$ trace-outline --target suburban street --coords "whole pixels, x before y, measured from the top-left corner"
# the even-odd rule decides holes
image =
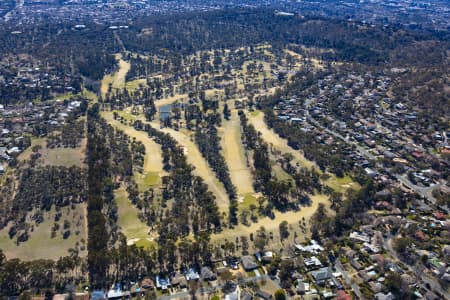
[[[354,282],[351,277],[342,265],[339,260],[337,260],[335,266],[337,271],[341,273],[343,276],[347,284],[349,284],[352,288],[354,292],[360,300],[361,298],[362,300],[362,294],[360,290],[359,285]]]
[[[409,265],[405,264],[404,264],[408,269],[411,272],[417,275],[424,282],[429,285],[430,289],[441,294],[445,296],[445,299],[450,299],[450,294],[449,292],[444,290],[440,285],[434,278],[423,272],[418,272],[417,268],[410,267]],[[392,241],[394,237],[393,235],[389,235],[388,237],[384,239],[383,243],[384,245],[383,246],[395,260],[396,262],[400,262],[400,259],[398,257],[397,252],[393,249],[392,245]]]
[[[308,109],[311,104],[311,101],[305,101],[305,108],[307,119],[314,125],[325,130],[326,132],[335,137],[340,139],[349,144],[355,147],[359,154],[367,159],[376,162],[377,158],[367,150],[356,142],[348,139],[344,137],[340,134],[334,131],[324,127],[310,115]],[[429,187],[422,187],[415,185],[411,182],[403,175],[395,174],[390,170],[386,167],[380,166],[386,173],[392,176],[397,178],[403,185],[411,189],[415,192],[434,204],[436,203],[436,199],[433,197],[432,192],[434,188],[440,185],[433,185]]]
[[[275,285],[277,288],[281,288],[278,284],[278,283],[274,281],[267,275],[260,275],[262,276],[257,276],[245,278],[239,281],[239,284],[246,283],[263,280],[272,281]],[[169,300],[186,297],[190,295],[191,294],[187,291],[182,291],[184,292],[180,292],[173,294],[159,297],[158,299],[163,300]],[[213,286],[207,287],[203,287],[199,288],[197,292],[201,294],[212,293],[212,292],[217,291],[223,288],[223,285],[215,285]]]

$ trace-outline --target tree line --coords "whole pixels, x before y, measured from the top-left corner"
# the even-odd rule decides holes
[[[195,140],[201,153],[216,174],[218,179],[222,182],[229,197],[230,204],[229,211],[229,220],[231,224],[236,225],[237,223],[237,205],[238,207],[237,199],[236,188],[232,182],[227,164],[221,152],[222,148],[220,145],[220,138],[217,131],[215,120],[221,118],[207,118],[205,128],[198,126],[195,135]]]

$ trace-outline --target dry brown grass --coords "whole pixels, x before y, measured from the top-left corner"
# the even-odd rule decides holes
[[[102,117],[104,117],[107,122],[112,125],[116,128],[122,130],[126,134],[132,138],[143,143],[146,150],[146,154],[144,158],[144,165],[142,174],[137,173],[135,178],[140,190],[143,191],[149,188],[150,186],[159,184],[160,179],[153,180],[149,180],[150,177],[156,177],[160,178],[168,174],[163,170],[162,153],[161,146],[151,139],[146,132],[141,131],[137,131],[132,127],[121,123],[117,120],[114,120],[112,112],[102,112]]]
[[[312,205],[307,207],[303,207],[298,211],[289,211],[284,213],[276,211],[273,219],[266,217],[259,217],[258,222],[254,223],[248,226],[241,224],[232,229],[227,229],[220,233],[212,235],[212,241],[216,243],[220,243],[226,240],[230,241],[234,241],[236,237],[245,236],[249,238],[250,233],[255,233],[262,225],[266,230],[267,233],[272,232],[273,236],[269,243],[269,249],[279,249],[282,245],[279,238],[279,224],[283,221],[287,221],[290,226],[290,237],[283,242],[286,243],[292,243],[294,240],[294,232],[298,235],[296,241],[299,242],[306,240],[309,236],[309,221],[311,217],[317,209],[319,203],[323,203],[329,211],[330,203],[327,196],[323,195],[315,195],[311,197]],[[304,218],[306,226],[305,234],[301,229],[298,222],[303,220]],[[251,250],[254,250],[252,243],[250,242]]]
[[[111,83],[113,89],[120,89],[124,87],[126,82],[125,79],[126,75],[130,69],[131,68],[131,64],[127,61],[123,60],[121,54],[116,54],[116,58],[118,61],[118,69],[115,73],[104,76],[101,86],[101,93],[103,97],[107,94],[109,86]]]
[[[255,194],[253,186],[254,179],[250,171],[250,168],[247,163],[243,146],[241,140],[240,123],[237,111],[233,109],[231,112],[231,117],[229,121],[224,121],[222,129],[221,128],[222,136],[221,145],[223,150],[223,154],[228,165],[232,182],[236,186],[238,195],[243,196],[249,193]]]
[[[198,176],[202,177],[205,182],[208,186],[211,192],[215,195],[218,206],[221,212],[228,212],[229,204],[229,198],[222,183],[216,178],[215,174],[201,154],[192,138],[191,137],[192,133],[186,130],[176,131],[170,128],[163,128],[161,131],[169,134],[177,141],[179,145],[183,147],[189,163],[195,167],[193,173]],[[150,124],[155,128],[159,128],[159,123],[153,122]]]
[[[271,129],[270,130],[264,120],[264,112],[258,112],[254,113],[247,114],[250,123],[254,125],[255,129],[261,133],[263,138],[273,149],[281,151],[283,153],[289,153],[293,155],[295,162],[305,167],[310,168],[314,166],[318,169],[314,162],[307,160],[301,152],[295,150],[288,145],[286,140],[280,137]]]
[[[85,208],[86,204],[76,204],[75,210],[68,206],[61,209],[63,213],[61,219],[58,223],[62,226],[64,220],[68,220],[71,224],[71,236],[67,239],[63,239],[60,231],[56,237],[51,238],[51,229],[54,223],[55,210],[54,208],[48,212],[44,212],[44,222],[34,227],[33,233],[31,231],[29,240],[16,246],[15,240],[10,240],[8,236],[9,226],[0,231],[0,247],[8,259],[15,258],[20,258],[21,260],[48,259],[58,259],[59,257],[68,255],[68,248],[74,248],[77,242],[81,244],[81,239],[86,239]],[[88,251],[81,251],[79,256],[85,256]],[[75,234],[76,229],[80,231],[78,235]]]
[[[31,147],[28,148],[22,153],[18,157],[20,161],[26,161],[30,159],[32,152],[33,146],[39,146],[42,148],[38,151],[42,156],[38,159],[38,163],[42,165],[57,166],[65,166],[67,167],[72,166],[85,167],[84,158],[85,160],[86,145],[87,141],[86,138],[83,139],[80,147],[72,148],[47,148],[46,143],[46,139],[42,138],[37,139],[33,139],[32,142]]]

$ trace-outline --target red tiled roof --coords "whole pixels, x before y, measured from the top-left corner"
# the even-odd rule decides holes
[[[338,290],[336,293],[336,300],[352,300],[352,298],[346,291],[342,290]]]
[[[419,230],[415,232],[415,236],[419,239],[423,241],[427,240],[427,237],[424,232],[423,232]]]
[[[436,212],[433,214],[435,218],[440,220],[444,220],[448,217],[443,213],[438,211],[439,212]]]

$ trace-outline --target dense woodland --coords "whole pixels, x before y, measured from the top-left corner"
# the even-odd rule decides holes
[[[321,59],[328,62],[339,61],[357,62],[375,66],[391,65],[420,68],[420,72],[411,72],[399,81],[398,86],[417,84],[420,85],[433,80],[435,87],[432,92],[408,90],[418,95],[409,101],[415,101],[437,114],[442,114],[439,108],[445,99],[442,94],[444,81],[434,80],[436,74],[445,74],[449,63],[445,50],[449,48],[449,37],[441,32],[412,32],[397,26],[371,27],[355,22],[341,21],[316,17],[277,16],[270,10],[231,10],[225,11],[145,18],[137,20],[127,29],[122,29],[116,32],[105,26],[89,23],[85,29],[78,30],[70,25],[61,26],[52,23],[42,24],[37,27],[21,28],[21,34],[11,35],[15,28],[9,24],[0,30],[0,52],[15,55],[24,51],[44,64],[48,62],[60,74],[80,74],[84,79],[87,87],[96,88],[95,81],[101,79],[106,72],[114,68],[114,58],[112,53],[119,52],[122,43],[126,50],[157,57],[168,57],[170,61],[180,61],[180,56],[190,54],[201,49],[237,48],[246,45],[254,45],[266,42],[279,49],[291,44],[296,44],[334,50],[323,52]],[[166,70],[167,62],[162,64],[150,64],[144,69],[139,70],[133,67],[129,76],[151,72],[153,68],[158,68],[162,71]],[[11,87],[3,87],[4,98],[13,100],[13,92],[7,90]],[[424,101],[431,95],[438,98],[434,101]]]
[[[83,138],[85,138],[85,120],[83,119],[78,120],[70,119],[62,128],[60,132],[53,132],[48,136],[47,141],[47,147],[49,148],[68,147],[75,148],[80,146]]]
[[[87,154],[88,162],[88,189],[87,193],[88,209],[88,227],[89,231],[88,244],[88,261],[90,281],[94,286],[103,287],[109,278],[109,267],[112,262],[110,252],[117,243],[124,238],[118,233],[117,222],[118,215],[117,205],[114,199],[114,190],[118,188],[122,182],[131,187],[133,183],[132,179],[134,168],[142,169],[145,153],[145,149],[140,143],[131,141],[129,137],[106,123],[99,115],[99,105],[96,104],[88,110],[88,150]]]
[[[88,112],[88,130],[89,134],[88,149],[88,160],[89,166],[88,183],[89,240],[88,247],[89,253],[88,260],[90,279],[94,286],[103,286],[108,278],[113,275],[108,266],[113,263],[111,256],[111,251],[122,251],[120,247],[116,250],[114,246],[121,243],[121,234],[117,235],[117,229],[114,220],[117,216],[112,194],[113,190],[121,182],[126,182],[131,201],[146,212],[143,217],[149,225],[158,227],[158,267],[161,272],[174,270],[178,263],[177,247],[174,242],[193,233],[200,249],[196,252],[198,256],[189,257],[190,261],[208,263],[210,255],[208,251],[209,233],[221,229],[221,221],[214,197],[201,178],[192,175],[192,167],[186,161],[183,151],[171,137],[145,125],[143,129],[162,146],[163,154],[163,162],[170,175],[163,179],[162,206],[167,208],[160,213],[154,210],[154,203],[153,192],[149,191],[139,196],[131,178],[134,171],[132,167],[143,163],[142,154],[139,146],[132,143],[127,144],[127,139],[119,139],[114,131],[98,114],[98,104]],[[123,266],[122,270],[128,274],[129,270]],[[151,255],[143,250],[142,255]],[[109,218],[105,219],[105,210]]]

